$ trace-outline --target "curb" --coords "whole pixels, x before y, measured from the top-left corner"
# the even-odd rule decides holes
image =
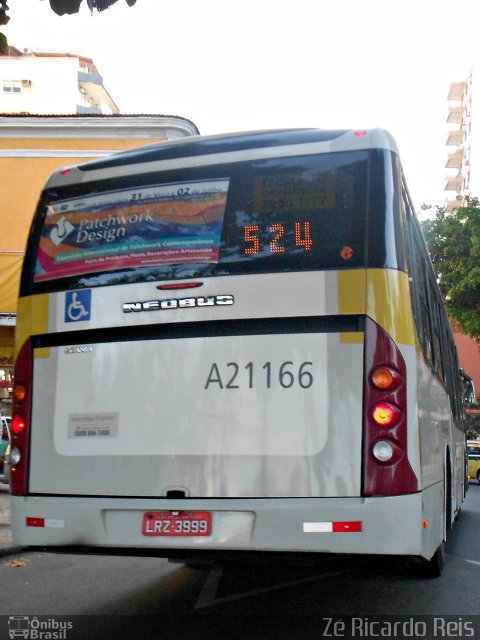
[[[7,557],[11,555],[15,555],[19,553],[22,553],[25,549],[24,547],[12,545],[13,546],[7,547],[0,547],[0,558]]]
[[[0,558],[17,554],[22,552],[23,548],[22,546],[14,544],[12,540],[9,497],[9,489],[8,485],[1,483],[0,486],[0,497],[2,501],[1,508],[2,516],[1,514],[0,531]]]

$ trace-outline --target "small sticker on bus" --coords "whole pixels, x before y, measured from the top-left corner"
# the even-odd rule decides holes
[[[65,299],[65,323],[83,321],[89,321],[91,317],[91,292],[90,288],[85,290],[75,291],[67,291]]]
[[[116,411],[111,413],[72,414],[69,414],[68,421],[68,438],[97,438],[118,437],[119,414]]]

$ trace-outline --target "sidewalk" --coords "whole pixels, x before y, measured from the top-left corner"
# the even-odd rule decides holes
[[[0,557],[16,553],[20,551],[21,547],[14,545],[12,539],[10,512],[10,497],[8,485],[0,483]]]

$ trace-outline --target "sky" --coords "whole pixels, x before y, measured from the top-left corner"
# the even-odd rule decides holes
[[[408,184],[415,205],[444,203],[447,124],[447,94],[451,83],[466,80],[480,48],[478,42],[480,7],[478,0],[243,0],[140,0],[131,8],[122,0],[103,12],[90,12],[84,0],[77,15],[58,17],[50,8],[48,0],[8,0],[10,23],[1,29],[12,46],[45,52],[72,53],[92,58],[121,113],[176,115],[191,119],[203,134],[295,127],[340,128],[387,128],[398,144]]]

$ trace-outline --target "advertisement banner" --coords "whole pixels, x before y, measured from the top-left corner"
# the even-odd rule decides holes
[[[47,280],[126,268],[198,262],[207,263],[217,263],[219,258],[219,251],[229,183],[228,178],[208,181],[169,184],[101,193],[57,202],[49,206],[42,231],[37,259],[35,277],[36,282]]]

